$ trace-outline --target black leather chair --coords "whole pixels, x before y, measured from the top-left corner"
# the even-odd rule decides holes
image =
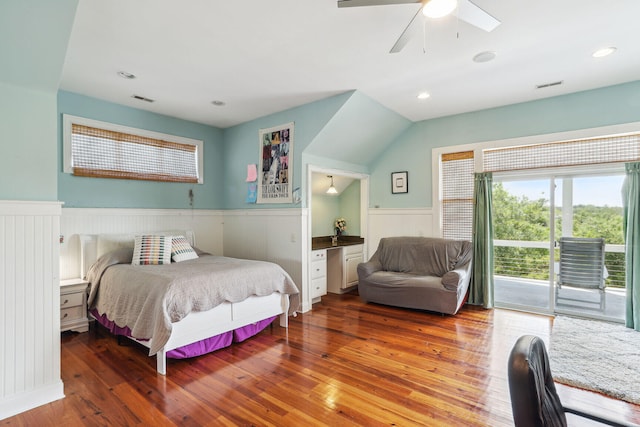
[[[567,426],[567,419],[565,413],[570,413],[608,425],[615,426],[637,426],[632,424],[602,416],[565,406],[561,402],[555,387],[544,342],[538,336],[526,335],[519,338],[511,351],[508,364],[508,377],[513,416],[516,427],[558,427]]]

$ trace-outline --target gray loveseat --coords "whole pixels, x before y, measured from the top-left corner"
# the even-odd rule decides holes
[[[392,237],[381,239],[377,250],[369,261],[358,265],[359,282],[358,287],[359,295],[363,301],[415,309],[420,309],[455,315],[465,300],[470,281],[472,253],[472,244],[468,241],[421,237]]]

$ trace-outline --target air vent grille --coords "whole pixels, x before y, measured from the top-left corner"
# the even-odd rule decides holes
[[[544,84],[536,85],[536,89],[541,89],[556,86],[563,84],[563,81],[556,81],[554,82],[546,83]]]
[[[132,95],[132,98],[143,101],[151,103],[155,102],[155,100],[143,96],[137,95],[133,94],[135,95]]]

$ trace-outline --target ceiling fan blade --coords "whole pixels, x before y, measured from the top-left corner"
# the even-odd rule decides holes
[[[338,0],[337,5],[339,8],[344,7],[350,7],[373,6],[386,5],[403,4],[420,3],[422,0]]]
[[[389,53],[397,53],[401,51],[419,29],[420,19],[417,19],[423,8],[420,8],[411,20],[405,29],[395,43],[391,49]]]
[[[470,0],[458,0],[458,18],[485,31],[490,32],[496,28],[501,22],[478,6]]]

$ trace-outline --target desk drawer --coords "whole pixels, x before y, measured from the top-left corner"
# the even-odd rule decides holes
[[[326,260],[322,260],[320,261],[313,261],[311,264],[311,279],[321,278],[326,276]]]

